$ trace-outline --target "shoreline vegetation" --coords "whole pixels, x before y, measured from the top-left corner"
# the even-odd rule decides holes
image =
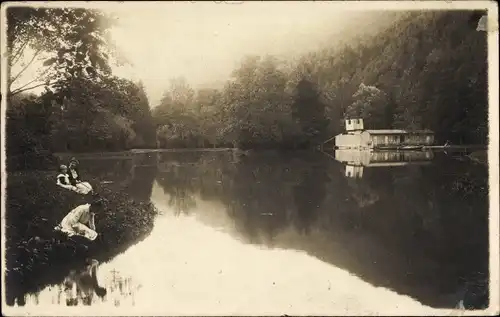
[[[88,202],[86,197],[58,187],[55,183],[55,171],[24,171],[9,174],[7,181],[6,218],[6,278],[7,304],[12,305],[17,297],[18,304],[22,304],[25,293],[39,291],[42,286],[60,282],[69,271],[84,265],[86,258],[91,256],[101,262],[107,261],[127,248],[145,238],[152,229],[154,219],[159,211],[147,200],[143,201],[134,199],[118,184],[104,184],[96,177],[86,175],[87,180],[93,185],[105,202],[104,211],[96,216],[96,228],[99,235],[97,240],[88,244],[88,250],[80,243],[72,241],[55,233],[53,229],[71,209]]]
[[[66,159],[76,156],[81,159],[90,158],[109,158],[133,156],[138,154],[161,153],[167,153],[176,152],[180,153],[185,152],[231,152],[237,155],[247,155],[251,153],[266,152],[291,152],[289,150],[278,149],[274,150],[253,150],[255,149],[244,150],[237,148],[190,148],[168,149],[162,149],[153,148],[149,149],[132,149],[125,151],[103,152],[62,152],[52,153],[51,156],[59,160]],[[479,144],[472,144],[468,145],[426,146],[422,149],[438,152],[448,152],[453,153],[458,152],[463,154],[463,158],[468,158],[478,163],[488,164],[487,153],[488,155],[488,146]],[[330,147],[324,147],[318,151],[325,152],[336,151]],[[305,150],[296,150],[292,152],[301,152]]]
[[[96,155],[94,165],[81,161],[83,175],[108,201],[105,213],[97,216],[96,223],[98,231],[106,241],[98,241],[93,250],[93,257],[102,263],[138,242],[150,233],[157,210],[149,203],[154,181],[171,197],[168,203],[176,212],[189,214],[195,207],[192,196],[198,194],[207,200],[220,201],[229,206],[240,231],[255,243],[261,238],[270,238],[289,224],[305,233],[328,219],[332,235],[351,230],[352,222],[362,224],[363,232],[351,231],[355,235],[374,235],[370,239],[392,249],[397,254],[413,248],[426,250],[432,260],[442,264],[443,281],[450,289],[455,289],[454,271],[449,270],[447,265],[455,266],[465,274],[478,270],[485,273],[484,261],[459,264],[464,255],[460,248],[465,247],[460,239],[450,245],[446,237],[469,232],[474,238],[466,242],[466,248],[478,256],[485,252],[483,243],[487,232],[479,231],[487,217],[487,208],[479,207],[474,203],[476,195],[481,195],[482,206],[487,203],[487,171],[484,166],[455,161],[442,163],[449,158],[441,155],[435,159],[439,164],[423,167],[416,166],[397,172],[390,169],[370,169],[361,180],[346,179],[340,166],[319,153],[303,151],[293,155],[256,151],[233,162],[233,153],[226,151],[201,151],[179,152],[170,151],[158,154],[160,161],[156,166],[148,155],[138,155],[140,163],[148,162],[153,164],[130,173],[133,162],[127,158],[126,163]],[[58,222],[71,207],[84,202],[84,197],[58,188],[54,183],[55,171],[23,171],[9,174],[7,202],[8,214],[8,276],[9,304],[16,297],[21,301],[23,292],[35,292],[46,285],[60,281],[68,271],[82,265],[86,253],[71,244],[55,244],[45,241],[54,222]],[[414,290],[422,281],[404,275],[407,269],[390,274],[383,269],[393,258],[389,257],[377,264],[355,266],[334,255],[317,254],[337,259],[332,264],[342,266],[378,285],[396,288],[404,293],[416,294],[429,305],[444,305],[441,298],[432,299],[428,293]],[[417,226],[418,236],[410,234],[414,217],[420,218],[424,227]],[[419,254],[416,250],[411,256],[416,258],[411,267],[418,272]],[[388,208],[396,201],[406,212],[399,215],[400,208]],[[436,295],[439,280],[427,288]],[[368,253],[355,249],[354,253],[362,259]],[[395,231],[404,238],[396,241],[391,236]],[[391,276],[371,273],[375,268]],[[424,248],[418,237],[427,236]],[[403,227],[395,229],[390,223],[400,223]],[[270,200],[265,197],[274,192],[276,199]],[[261,213],[272,213],[274,217],[261,217]],[[439,257],[444,252],[453,258]],[[123,177],[132,178],[132,182],[123,181]],[[366,214],[378,215],[376,220]],[[292,218],[284,215],[291,210]]]
[[[103,36],[115,20],[96,10],[76,9],[38,9],[26,8],[8,8],[8,49],[22,55],[24,47],[40,47],[54,58],[46,60],[47,73],[52,82],[41,95],[11,90],[7,96],[7,131],[8,170],[29,168],[46,160],[47,153],[70,152],[103,152],[145,149],[238,148],[242,150],[294,150],[315,148],[327,139],[344,131],[344,120],[348,118],[364,118],[366,127],[372,129],[428,129],[434,131],[437,144],[488,144],[487,51],[486,32],[476,31],[476,21],[484,11],[426,11],[399,13],[378,12],[373,18],[386,21],[378,33],[338,43],[331,43],[331,47],[306,53],[293,61],[271,56],[246,56],[219,88],[194,89],[186,78],[166,79],[163,96],[157,105],[150,103],[143,84],[115,76],[111,73],[109,56],[113,54]],[[77,32],[89,45],[78,46],[80,39],[68,35]],[[39,30],[47,35],[44,39],[35,36]],[[62,48],[56,48],[51,43],[63,41]],[[48,32],[55,27],[61,32]],[[11,56],[11,65],[18,61]],[[16,74],[9,73],[9,78],[16,78]],[[90,23],[93,19],[103,23]]]
[[[276,149],[258,150],[250,149],[244,150],[237,148],[190,148],[168,149],[153,149],[132,149],[124,151],[117,151],[103,152],[99,151],[85,152],[61,152],[40,154],[36,156],[30,155],[7,155],[7,169],[8,173],[31,170],[42,170],[53,169],[58,166],[58,162],[66,160],[72,157],[77,157],[80,159],[93,158],[112,159],[116,158],[133,157],[134,155],[162,153],[174,153],[207,152],[231,152],[235,155],[248,155],[252,153],[265,152],[300,153],[307,149],[295,150]],[[434,152],[443,152],[457,159],[464,160],[468,160],[479,164],[488,165],[488,151],[489,147],[486,145],[474,144],[476,145],[460,145],[438,146],[425,147],[425,150],[430,150]],[[315,148],[309,150],[329,153],[335,150],[327,146],[321,149]]]
[[[113,52],[105,37],[114,20],[97,10],[78,8],[47,8],[9,7],[7,11],[8,87],[6,117],[6,169],[8,173],[6,193],[7,297],[9,304],[26,292],[34,292],[43,284],[54,283],[85,257],[85,253],[70,245],[53,240],[52,229],[71,209],[85,202],[83,197],[56,187],[55,176],[59,154],[106,156],[98,153],[143,153],[140,148],[158,148],[154,152],[195,151],[204,148],[216,151],[220,148],[231,148],[244,156],[247,151],[314,149],[328,138],[342,132],[345,118],[364,118],[366,128],[430,129],[434,131],[438,144],[488,144],[487,47],[486,32],[478,32],[471,21],[479,12],[459,11],[423,11],[402,14],[379,33],[307,54],[293,62],[270,56],[246,56],[220,89],[193,89],[185,78],[177,78],[165,83],[165,91],[159,104],[151,105],[142,83],[114,76],[110,68]],[[106,211],[96,219],[97,231],[105,237],[95,244],[93,257],[102,263],[147,235],[158,212],[146,195],[140,199],[132,197],[121,182],[104,184],[101,174],[92,174],[90,165],[83,175],[106,201]],[[27,48],[48,55],[40,71],[45,89],[39,96],[30,92],[30,87],[13,89],[20,73],[13,73]],[[306,188],[316,182],[304,173]],[[473,159],[484,160],[485,155],[476,155]],[[325,174],[318,168],[318,175]]]

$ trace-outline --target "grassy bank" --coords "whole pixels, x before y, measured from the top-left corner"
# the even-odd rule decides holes
[[[105,210],[96,216],[96,229],[101,236],[86,249],[79,243],[75,243],[55,234],[53,229],[71,209],[89,201],[86,197],[58,187],[55,183],[56,171],[30,171],[9,173],[7,180],[6,207],[6,258],[7,262],[6,285],[7,303],[11,305],[16,297],[22,299],[25,293],[38,291],[46,285],[60,282],[69,271],[81,265],[86,257],[92,257],[102,262],[108,260],[143,238],[152,230],[154,218],[157,213],[156,208],[148,201],[134,200],[121,188],[113,183],[109,184],[101,184],[101,179],[89,175],[85,177],[105,201]]]

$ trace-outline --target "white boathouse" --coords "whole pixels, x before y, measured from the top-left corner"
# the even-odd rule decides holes
[[[429,130],[424,130],[412,131],[393,129],[371,130],[365,130],[364,127],[363,119],[347,119],[345,122],[346,133],[338,135],[334,138],[335,145],[334,146],[335,149],[396,149],[408,147],[423,146],[433,145],[434,139],[434,133]]]

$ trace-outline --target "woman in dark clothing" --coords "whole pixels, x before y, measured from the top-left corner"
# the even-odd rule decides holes
[[[71,184],[76,186],[77,183],[81,182],[80,175],[78,167],[79,162],[75,159],[77,158],[72,158],[69,163],[69,173],[68,173]]]
[[[77,192],[85,195],[92,192],[93,190],[92,186],[87,182],[82,182],[80,178],[80,174],[78,168],[78,162],[75,157],[70,160],[69,167],[69,172],[68,174],[70,183],[77,188]]]

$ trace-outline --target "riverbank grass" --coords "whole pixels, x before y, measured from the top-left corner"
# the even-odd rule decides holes
[[[8,304],[13,304],[15,297],[20,301],[27,292],[36,292],[46,285],[60,282],[70,270],[74,269],[89,256],[103,263],[148,235],[152,229],[157,210],[149,201],[140,201],[132,199],[119,184],[107,183],[92,175],[87,175],[85,180],[91,183],[95,191],[105,200],[104,210],[96,215],[96,229],[100,237],[93,242],[82,243],[73,241],[55,232],[54,228],[70,210],[91,200],[91,196],[83,196],[56,185],[56,171],[25,171],[7,174],[6,204],[6,287]]]

